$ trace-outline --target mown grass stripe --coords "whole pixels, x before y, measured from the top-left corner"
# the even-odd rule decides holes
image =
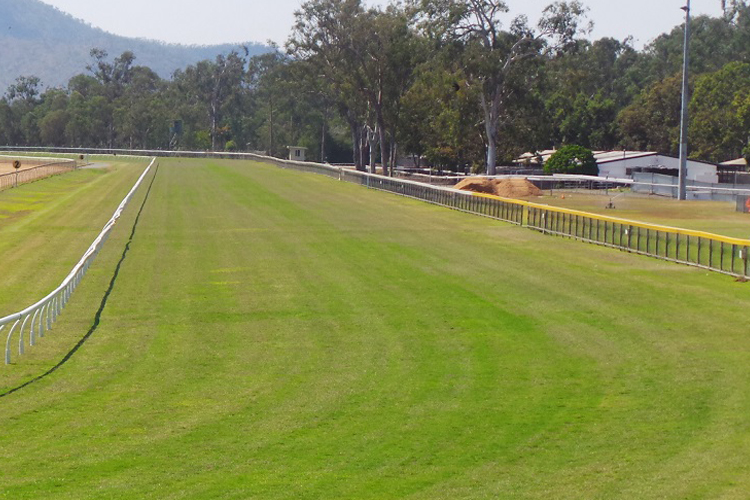
[[[141,214],[145,206],[158,171],[159,165],[157,163],[153,174],[144,198],[135,218],[129,238],[118,261],[108,287],[105,292],[95,314],[92,325],[84,335],[62,359],[50,369],[38,376],[20,385],[0,394],[0,398],[10,395],[50,375],[65,364],[85,343],[98,328],[102,315],[120,272],[121,267],[127,255],[134,237]]]
[[[738,324],[750,305],[742,286],[722,276],[542,235],[509,225],[326,179],[240,161],[164,160],[95,336],[54,376],[0,402],[0,461],[3,465],[2,493],[11,498],[430,498],[742,498],[750,485],[750,435],[744,422],[750,410],[748,340]],[[30,370],[88,325],[121,253],[104,251],[99,269],[87,278],[49,347],[13,370]],[[124,244],[128,230],[112,235]]]

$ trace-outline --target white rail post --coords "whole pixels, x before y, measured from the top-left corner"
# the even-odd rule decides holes
[[[5,363],[6,365],[11,363],[11,347],[10,349],[12,335],[16,327],[20,321],[19,318],[13,325],[10,330],[6,340],[5,359]]]

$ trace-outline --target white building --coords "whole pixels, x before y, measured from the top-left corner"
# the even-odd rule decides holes
[[[289,160],[306,161],[306,154],[307,148],[298,146],[286,146],[289,150]]]
[[[677,176],[679,171],[679,159],[672,156],[660,154],[655,152],[625,151],[593,151],[597,163],[600,177],[619,178],[632,178],[633,174],[640,172],[658,173]],[[687,179],[696,181],[714,183],[718,183],[717,165],[693,160],[687,160]],[[540,158],[544,163],[556,150],[546,150],[537,154],[527,153],[520,157],[517,162],[522,164],[527,163],[539,163]]]

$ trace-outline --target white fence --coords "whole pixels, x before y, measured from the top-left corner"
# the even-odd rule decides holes
[[[63,159],[52,159],[46,158],[42,159],[32,158],[28,158],[31,160],[36,160],[42,163],[32,167],[19,169],[18,171],[0,174],[0,190],[17,186],[21,184],[34,181],[43,178],[73,170],[77,167],[75,160]]]
[[[121,214],[156,161],[155,157],[122,201],[113,215],[77,264],[57,288],[36,303],[16,313],[0,318],[0,334],[9,327],[6,339],[5,356],[5,364],[11,364],[11,353],[14,334],[18,334],[18,355],[24,354],[26,340],[32,347],[36,342],[37,336],[42,337],[50,328],[60,314],[104,244]]]
[[[727,201],[734,202],[738,196],[745,196],[750,195],[750,185],[739,185],[709,183],[687,180],[686,185],[688,199],[699,200]],[[678,198],[678,178],[662,174],[648,173],[635,173],[632,187],[633,192],[651,194],[675,198]]]

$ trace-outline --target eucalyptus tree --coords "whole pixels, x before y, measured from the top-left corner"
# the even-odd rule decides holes
[[[39,78],[34,76],[20,76],[7,90],[5,98],[9,107],[8,121],[6,126],[11,142],[17,145],[32,145],[40,143],[37,109],[42,102],[40,95],[41,91],[41,82]]]
[[[630,70],[637,61],[637,53],[627,39],[623,42],[610,38],[605,38],[592,42],[582,40],[565,53],[550,60],[543,72],[543,96],[551,141],[543,146],[577,144],[594,149],[613,149],[620,143],[616,120],[618,111],[630,103],[639,90],[637,82],[632,81]]]
[[[0,100],[0,143],[11,145],[15,143],[14,138],[14,128],[13,124],[12,111],[5,97]]]
[[[242,110],[231,104],[236,103],[238,96],[243,90],[242,83],[245,77],[245,59],[235,50],[226,55],[218,55],[214,61],[208,60],[201,61],[182,70],[176,71],[173,76],[174,85],[176,90],[185,100],[185,104],[193,107],[197,115],[202,117],[206,124],[209,142],[207,146],[214,150],[219,149],[219,145],[223,135],[224,118],[233,113],[241,113]],[[200,124],[195,133],[200,133]]]
[[[335,145],[340,137],[333,137],[338,123],[336,119],[339,99],[330,83],[318,75],[316,65],[309,60],[291,60],[282,73],[284,77],[282,89],[289,99],[294,99],[288,105],[294,127],[295,137],[295,143],[308,147],[310,158],[318,157],[321,162],[327,161],[330,147]]]
[[[520,16],[512,20],[506,29],[503,28],[503,18],[509,11],[506,1],[498,0],[414,0],[414,6],[420,14],[420,24],[424,33],[443,47],[458,61],[467,77],[467,84],[481,87],[479,103],[484,117],[485,138],[487,151],[486,160],[487,173],[493,175],[496,171],[498,135],[503,120],[511,118],[511,102],[518,98],[518,93],[526,87],[523,82],[534,77],[534,66],[525,62],[559,52],[569,45],[577,35],[587,29],[581,22],[586,10],[579,1],[555,3],[545,8],[536,30],[529,28],[526,17]]]
[[[695,85],[690,104],[691,128],[691,148],[696,156],[703,159],[720,162],[740,157],[750,138],[750,123],[748,123],[747,108],[750,97],[750,63],[733,62],[716,72],[702,75],[696,78]]]
[[[106,50],[95,48],[89,52],[92,60],[87,69],[100,85],[99,89],[101,93],[96,98],[92,98],[92,103],[95,102],[97,119],[102,122],[101,129],[97,134],[104,133],[104,140],[97,144],[111,148],[115,146],[117,133],[114,112],[115,114],[116,101],[124,92],[131,79],[135,55],[130,51],[125,51],[111,62],[108,61],[108,54]]]
[[[253,131],[252,144],[254,149],[263,150],[272,156],[281,154],[284,143],[282,138],[284,133],[283,126],[284,103],[289,97],[286,90],[284,68],[289,63],[289,59],[277,49],[270,52],[252,57],[249,62],[246,78],[246,82],[250,89],[251,95],[254,122],[252,127]]]
[[[66,141],[65,132],[70,116],[68,110],[68,105],[69,97],[66,90],[54,88],[48,90],[41,95],[41,103],[37,109],[40,143],[49,146],[65,146]]]
[[[680,104],[682,77],[678,72],[669,77],[658,81],[646,88],[635,98],[633,102],[618,113],[617,124],[620,131],[622,144],[625,148],[677,155],[679,146]]]
[[[478,98],[476,87],[466,86],[466,78],[460,69],[446,67],[441,61],[431,60],[418,67],[418,76],[414,84],[404,96],[400,135],[405,151],[413,155],[414,163],[420,166],[422,156],[433,166],[439,169],[462,170],[468,166],[484,165],[484,155],[485,145],[482,139],[481,116],[475,104]]]
[[[136,66],[132,68],[130,80],[115,104],[114,116],[116,122],[118,146],[133,149],[158,147],[167,145],[168,135],[167,127],[168,117],[166,110],[166,104],[162,96],[165,83],[154,71],[147,67]]]
[[[311,0],[304,3],[297,13],[294,29],[287,45],[288,50],[294,57],[309,61],[337,98],[337,106],[350,127],[354,146],[354,161],[358,168],[363,168],[363,151],[359,145],[363,131],[367,131],[372,168],[378,145],[384,173],[390,174],[397,150],[397,134],[400,111],[400,100],[413,81],[413,71],[418,62],[417,41],[406,10],[392,5],[384,10],[372,8],[367,10],[360,0]]]
[[[369,62],[365,44],[368,28],[365,19],[367,12],[360,0],[310,0],[302,4],[300,10],[295,13],[295,22],[292,33],[287,43],[287,51],[295,58],[308,61],[319,76],[328,82],[337,99],[337,106],[349,125],[354,146],[354,162],[357,169],[364,169],[364,158],[362,145],[362,137],[367,119],[367,90],[370,85],[366,77],[364,68]]]
[[[352,137],[355,167],[364,170],[364,160],[365,146],[374,152],[374,134],[367,135],[368,145],[363,145],[363,136],[368,130],[373,131],[376,127],[373,119],[371,93],[376,87],[368,78],[367,68],[372,65],[368,43],[371,17],[360,0],[311,0],[302,4],[300,10],[295,13],[295,24],[286,48],[293,57],[307,61],[316,69],[316,73],[328,83],[336,98],[338,108],[349,126]]]
[[[373,63],[369,80],[375,82],[374,89],[368,94],[375,110],[381,148],[381,161],[389,173],[395,167],[399,149],[400,136],[399,132],[405,127],[423,125],[412,123],[403,123],[403,98],[413,85],[417,76],[416,68],[429,57],[425,39],[418,36],[411,24],[410,13],[403,8],[392,5],[383,11],[370,11],[373,18],[370,52]]]

